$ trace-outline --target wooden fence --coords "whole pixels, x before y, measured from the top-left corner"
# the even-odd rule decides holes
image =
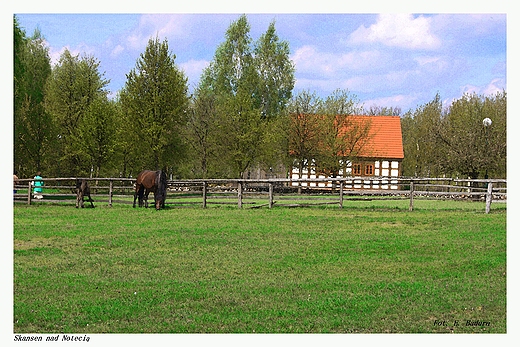
[[[252,208],[280,206],[294,207],[329,204],[334,204],[342,208],[345,197],[363,199],[409,199],[409,210],[413,211],[414,199],[462,199],[486,202],[486,213],[489,213],[492,202],[507,202],[507,181],[503,179],[489,179],[483,180],[439,178],[381,177],[352,177],[346,178],[291,179],[204,179],[182,180],[168,180],[167,204],[180,206],[199,205],[205,208],[209,204],[235,204],[240,208],[247,206]],[[20,179],[15,187],[17,191],[14,195],[14,202],[39,203],[75,203],[75,195],[74,191],[76,178],[44,178],[43,199],[36,199],[32,193],[31,179]],[[91,194],[96,203],[107,203],[110,207],[115,203],[132,204],[133,200],[135,178],[87,178],[91,188]],[[150,199],[154,199],[151,193]]]

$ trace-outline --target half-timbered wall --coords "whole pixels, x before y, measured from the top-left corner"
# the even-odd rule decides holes
[[[341,165],[342,168],[339,172],[339,177],[368,177],[372,176],[381,177],[399,177],[401,172],[401,162],[396,160],[376,160],[372,161],[366,160],[362,161],[347,162],[345,166],[342,162]],[[298,167],[293,167],[291,174],[292,179],[303,178],[301,179],[327,178],[324,174],[318,174],[314,165],[313,166],[314,161],[310,161],[310,165],[303,167],[301,178],[300,176]],[[296,183],[296,182],[291,185],[295,186],[299,185],[313,187],[327,187],[331,186],[331,183]],[[397,186],[382,184],[373,188],[388,189],[397,189]],[[351,188],[369,188],[362,185],[354,184]]]

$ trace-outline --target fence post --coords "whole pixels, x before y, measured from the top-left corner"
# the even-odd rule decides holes
[[[273,183],[270,182],[269,185],[269,208],[272,208],[273,206]]]
[[[32,188],[30,180],[28,183],[28,194],[27,201],[28,205],[31,205],[32,192]]]
[[[340,200],[339,205],[340,203],[340,208],[343,208],[343,193],[344,185],[344,181],[342,181],[344,180],[340,181],[340,193],[339,191]]]
[[[111,178],[109,181],[109,207],[112,207],[112,203],[113,189],[113,182]]]
[[[413,211],[413,206],[414,190],[414,182],[415,181],[411,180],[410,185],[410,199],[409,210],[410,212]]]
[[[490,211],[492,199],[492,182],[488,182],[486,198],[486,213],[487,215]]]
[[[240,180],[238,183],[238,207],[241,208],[242,208],[242,183]]]
[[[207,204],[207,182],[204,181],[203,184],[202,192],[203,198],[202,208],[206,208]]]

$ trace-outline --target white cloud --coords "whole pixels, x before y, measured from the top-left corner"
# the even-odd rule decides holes
[[[130,48],[136,50],[141,50],[147,45],[149,40],[152,38],[158,37],[160,41],[164,40],[165,38],[180,37],[186,36],[185,26],[189,23],[186,18],[181,15],[161,14],[146,14],[141,16],[137,27],[126,39]]]
[[[49,55],[51,62],[52,65],[56,65],[58,62],[61,55],[65,49],[65,47],[64,47],[59,50],[54,49],[53,47],[49,47]]]
[[[469,84],[468,84],[461,86],[461,94],[471,94],[476,93],[474,94],[479,94],[481,89],[477,86]]]
[[[120,53],[124,51],[124,47],[122,45],[118,45],[111,51],[110,56],[112,58],[117,58],[120,54]]]
[[[483,94],[486,95],[494,95],[499,92],[501,92],[506,89],[505,88],[505,82],[504,80],[500,78],[496,78],[491,81],[483,90]]]
[[[376,23],[367,28],[363,25],[351,34],[349,38],[351,43],[355,44],[376,43],[381,43],[385,45],[411,49],[434,49],[439,47],[441,43],[439,39],[431,33],[430,29],[431,19],[423,16],[415,17],[410,14],[380,14]]]
[[[388,107],[400,107],[402,112],[406,112],[409,108],[413,107],[414,103],[419,99],[414,95],[408,95],[398,94],[400,95],[395,95],[387,97],[384,97],[367,100],[364,103],[364,105],[367,109],[373,106]]]
[[[469,38],[485,35],[491,35],[494,33],[500,34],[505,29],[506,23],[506,14],[494,13],[485,13],[481,14],[477,13],[471,14],[443,14],[432,16],[431,29],[440,35],[446,35],[447,33],[456,39],[466,40]]]
[[[301,73],[309,73],[317,75],[335,77],[339,74],[344,74],[349,71],[355,70],[359,70],[373,67],[376,63],[381,62],[381,57],[378,51],[349,52],[343,53],[319,52],[315,46],[306,45],[297,49],[291,58],[295,64],[297,71]]]
[[[419,65],[424,66],[422,65],[432,64],[436,63],[440,61],[440,58],[438,57],[433,57],[428,56],[424,57],[415,57],[414,59]]]
[[[473,94],[490,96],[494,95],[498,92],[502,92],[505,88],[505,81],[500,78],[496,78],[492,80],[487,84],[479,86],[470,84],[467,84],[461,87],[461,94]]]
[[[209,62],[205,60],[191,60],[179,64],[180,69],[184,71],[185,74],[188,79],[188,83],[193,87],[198,83],[203,70],[209,65]]]
[[[96,58],[94,49],[88,46],[84,45],[80,45],[74,48],[72,48],[67,45],[60,48],[61,49],[56,49],[52,47],[49,47],[49,56],[51,60],[51,65],[55,65],[58,63],[61,56],[67,49],[72,56],[77,56],[81,57],[93,55]]]

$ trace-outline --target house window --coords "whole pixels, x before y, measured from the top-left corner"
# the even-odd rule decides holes
[[[361,164],[354,164],[353,167],[353,174],[356,175],[361,175]]]
[[[370,164],[369,164],[365,166],[365,176],[372,176],[374,173],[374,165]]]

